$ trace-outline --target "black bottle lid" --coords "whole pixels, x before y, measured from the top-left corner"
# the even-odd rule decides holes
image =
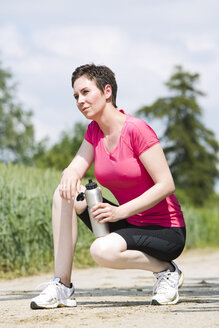
[[[92,181],[92,179],[88,179],[89,183],[87,185],[86,183],[86,188],[87,190],[91,190],[97,188],[97,183]]]

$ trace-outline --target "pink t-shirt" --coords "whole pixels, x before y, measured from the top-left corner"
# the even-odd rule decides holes
[[[110,190],[121,205],[139,196],[155,184],[152,179],[141,162],[139,158],[141,154],[159,141],[155,133],[147,123],[140,119],[126,114],[126,120],[123,127],[118,144],[112,152],[108,152],[104,143],[104,135],[96,122],[92,121],[89,125],[85,135],[86,140],[93,145],[95,157],[95,175],[98,182],[102,185]],[[132,216],[126,219],[130,223],[138,226],[145,225],[159,225],[167,227],[181,227],[185,226],[183,215],[175,194],[172,194],[153,207],[145,211]]]

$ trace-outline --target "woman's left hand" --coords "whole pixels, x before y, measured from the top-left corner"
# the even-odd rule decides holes
[[[91,211],[93,219],[96,221],[100,220],[99,223],[101,224],[105,222],[116,222],[122,219],[119,215],[119,208],[120,207],[111,205],[108,203],[99,203],[93,206]]]

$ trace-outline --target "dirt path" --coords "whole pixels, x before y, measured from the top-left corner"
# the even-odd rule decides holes
[[[37,294],[35,287],[51,278],[50,274],[17,279],[12,281],[0,280],[0,326],[9,328],[16,327],[55,327],[86,327],[90,328],[97,327],[110,328],[125,327],[170,328],[184,327],[201,328],[214,328],[219,327],[219,250],[201,250],[185,252],[176,262],[185,273],[185,281],[183,286],[180,290],[180,303],[172,306],[150,306],[152,287],[154,283],[154,277],[149,273],[138,270],[114,270],[102,268],[94,268],[86,270],[75,270],[73,274],[73,280],[77,290],[76,295],[78,306],[74,308],[63,308],[51,310],[33,310],[29,308],[30,299]]]

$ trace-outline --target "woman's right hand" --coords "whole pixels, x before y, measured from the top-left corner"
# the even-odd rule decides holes
[[[62,175],[59,187],[60,196],[64,199],[67,200],[74,200],[76,193],[79,193],[81,188],[81,181],[78,177],[73,168],[67,167],[62,173]]]

